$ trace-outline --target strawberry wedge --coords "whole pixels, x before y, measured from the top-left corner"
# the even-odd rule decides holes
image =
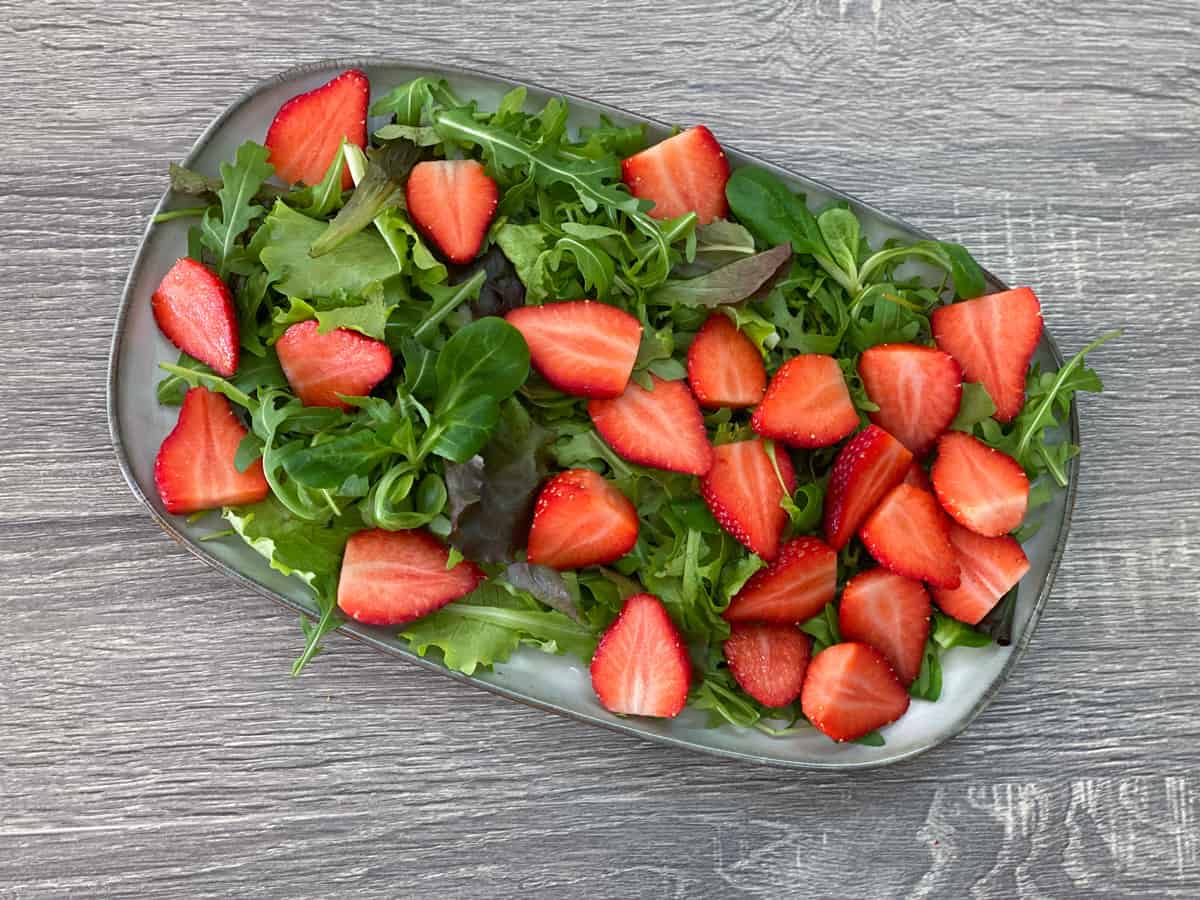
[[[557,474],[544,485],[537,499],[528,540],[527,558],[530,563],[545,565],[557,569],[572,569],[611,562],[628,553],[636,543],[639,525],[634,505],[614,485],[590,469],[572,469]]]
[[[962,371],[951,355],[932,348],[908,344],[888,344],[870,348],[860,356],[858,370],[870,400],[880,408],[869,414],[872,421],[893,435],[918,457],[923,457],[933,446],[938,437],[948,429],[958,412],[961,400]]]
[[[839,607],[839,629],[844,640],[865,643],[876,649],[890,664],[902,684],[907,687],[919,674],[930,629],[931,605],[929,595],[921,583],[877,567],[861,573],[850,580],[844,588]]]
[[[473,160],[438,160],[421,162],[414,167],[406,183],[406,205],[413,222],[438,248],[449,261],[460,264],[471,261],[478,254],[498,204],[499,194],[495,181],[487,175],[482,164]]]
[[[704,323],[690,347],[687,358],[688,383],[700,404],[705,408],[738,407],[752,406],[762,399],[767,379],[762,357],[752,341],[738,329],[728,317],[720,313],[714,313]]]
[[[719,144],[708,128],[701,125],[686,130],[622,161],[622,179],[634,196],[654,203],[648,214],[657,219],[673,218],[695,211],[701,225],[726,216],[729,210],[724,188],[731,172],[728,162]]]
[[[832,645],[810,660],[801,696],[802,711],[812,724],[836,742],[854,740],[896,720],[907,711],[910,699],[908,693],[884,658],[877,650],[863,643],[849,642]]]
[[[269,127],[265,140],[276,175],[289,184],[299,182],[314,186],[320,182],[344,140],[362,148],[366,147],[366,123],[370,92],[369,80],[363,72],[353,69],[344,72],[321,87],[289,99],[280,108]],[[353,187],[353,182],[347,168],[342,175],[342,189]]]
[[[685,705],[691,678],[691,665],[682,637],[659,599],[649,594],[637,594],[628,598],[617,618],[602,636],[591,662],[590,671],[593,687],[600,702],[609,711],[621,714],[670,718],[678,715]]]
[[[934,600],[943,612],[967,624],[977,625],[996,604],[1029,571],[1030,563],[1019,543],[1012,536],[985,537],[952,523],[949,538],[962,574],[958,588],[931,587]]]
[[[774,560],[778,554],[781,534],[787,521],[787,513],[780,505],[781,499],[795,489],[794,469],[786,452],[778,446],[773,450],[779,475],[767,454],[766,444],[759,439],[719,445],[713,449],[713,465],[701,482],[701,491],[707,505],[719,524],[746,547],[766,561]]]
[[[859,535],[872,557],[884,567],[896,573],[915,580],[922,580],[941,587],[957,587],[959,583],[959,567],[949,540],[949,521],[934,496],[908,484],[900,484],[887,494],[861,527]]]
[[[834,598],[836,588],[837,554],[819,538],[801,537],[785,543],[772,563],[754,574],[731,600],[722,617],[731,622],[767,622],[785,624],[799,624],[815,616]]]
[[[807,354],[794,357],[783,364],[771,379],[763,399],[751,418],[752,427],[759,434],[799,448],[818,448],[832,445],[853,432],[859,425],[859,416],[853,405],[841,368],[832,356]]]
[[[945,511],[962,526],[986,536],[1000,536],[1017,528],[1023,521],[1027,507],[1030,488],[1025,471],[1012,457],[986,445],[972,436],[959,432],[949,432],[938,441],[938,456],[931,471],[934,490]]]
[[[890,490],[906,478],[912,464],[912,453],[881,427],[871,425],[851,439],[838,454],[831,473],[824,505],[824,530],[827,541],[834,550],[840,550],[854,535],[863,521]]]
[[[787,625],[753,623],[733,625],[730,636],[723,644],[723,652],[732,675],[742,689],[753,698],[766,706],[776,708],[792,703],[800,696],[810,655],[810,642],[808,637],[793,626]]]
[[[239,362],[239,330],[232,295],[225,283],[213,272],[201,263],[185,257],[178,260],[163,278],[152,296],[152,309],[156,323],[165,336],[179,349],[207,365],[219,374],[227,378],[235,375]]]
[[[703,475],[712,467],[713,453],[705,431],[702,412],[687,385],[681,381],[666,381],[651,374],[652,390],[647,390],[631,381],[621,396],[613,399],[593,399],[588,404],[588,413],[599,434],[624,459],[637,464],[686,474]]]
[[[381,381],[391,373],[394,361],[387,344],[348,329],[336,329],[321,335],[316,320],[308,320],[289,327],[276,343],[275,348],[282,368],[292,389],[306,406],[338,407],[348,410],[353,408],[342,401],[341,396],[366,396]]]

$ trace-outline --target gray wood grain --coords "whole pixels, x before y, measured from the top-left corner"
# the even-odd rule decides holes
[[[1200,231],[1200,6],[1172,1],[757,2],[445,4],[50,2],[0,2],[0,589],[0,896],[124,895],[618,896],[1013,897],[1200,896],[1200,541],[1200,442],[1195,395]],[[125,489],[109,448],[104,412],[105,360],[121,285],[169,161],[181,157],[207,122],[251,81],[303,61],[367,52],[453,61],[541,82],[677,122],[705,121],[731,143],[841,187],[970,248],[1005,280],[1037,286],[1050,328],[1069,351],[1112,326],[1127,333],[1093,357],[1110,390],[1082,404],[1085,447],[1076,522],[1056,589],[1031,651],[992,707],[959,739],[909,764],[848,777],[803,775],[718,761],[648,745],[518,707],[338,639],[301,680],[287,676],[300,637],[294,620],[260,598],[243,595],[163,537]]]

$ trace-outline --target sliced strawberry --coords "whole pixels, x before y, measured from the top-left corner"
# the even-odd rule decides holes
[[[602,705],[610,711],[621,714],[663,717],[675,717],[685,705],[691,677],[691,665],[682,637],[659,599],[651,594],[637,594],[628,598],[617,618],[601,637],[590,666],[593,687]]]
[[[597,398],[617,398],[625,390],[639,351],[642,329],[641,323],[633,316],[613,306],[588,299],[514,308],[505,316],[506,320],[520,331],[528,346],[533,367],[553,386],[572,395]]]
[[[163,278],[152,296],[152,310],[157,325],[168,339],[183,352],[204,363],[224,377],[232,377],[238,368],[240,351],[237,315],[229,288],[216,274],[199,262],[186,257],[179,259]]]
[[[857,369],[870,399],[880,410],[870,413],[871,420],[888,431],[919,457],[924,456],[957,415],[961,400],[962,372],[950,355],[936,349],[908,344],[888,344],[870,348],[861,355]]]
[[[996,604],[1029,570],[1030,564],[1019,543],[1012,536],[984,537],[952,522],[950,533],[950,541],[956,553],[956,558],[961,570],[961,582],[957,588],[931,587],[933,599],[944,613],[971,625],[977,625]]]
[[[861,527],[859,535],[873,558],[886,568],[906,577],[945,587],[958,587],[959,573],[954,551],[949,542],[950,522],[933,495],[907,484],[900,484],[887,494]]]
[[[557,474],[544,485],[537,499],[528,539],[527,559],[530,563],[546,565],[561,570],[611,562],[629,552],[637,541],[638,519],[635,507],[616,487],[591,469],[572,469]]]
[[[964,433],[948,432],[938,441],[938,454],[931,472],[936,495],[947,513],[961,525],[985,536],[1000,536],[1017,528],[1024,519],[1030,489],[1028,479],[1022,467],[1011,457]]]
[[[873,648],[863,643],[849,642],[830,646],[810,660],[801,696],[802,711],[812,724],[835,741],[854,740],[896,720],[908,710],[909,695],[883,656]]]
[[[201,386],[187,391],[175,427],[163,442],[155,460],[154,477],[159,494],[168,512],[175,514],[185,514],[218,507],[248,504],[264,500],[270,488],[264,476],[261,459],[257,460],[244,472],[238,472],[234,462],[239,445],[247,433],[225,397]]]
[[[767,624],[736,624],[731,629],[730,636],[723,644],[723,651],[733,677],[744,691],[756,700],[769,707],[778,708],[791,703],[800,696],[810,655],[810,642],[808,637],[792,625]]]
[[[881,427],[871,425],[851,439],[840,451],[833,466],[824,505],[824,530],[826,539],[834,550],[840,550],[854,535],[863,521],[889,491],[904,479],[912,459],[912,453]]]
[[[801,537],[784,544],[774,561],[754,574],[732,599],[722,616],[729,622],[765,622],[785,624],[799,624],[815,616],[835,597],[838,556],[827,544],[815,537]]]
[[[588,412],[597,430],[607,443],[623,458],[637,464],[683,473],[703,475],[709,471],[713,457],[704,427],[703,416],[694,396],[683,381],[665,381],[651,374],[653,390],[647,390],[631,381],[621,396],[614,399],[594,399],[588,402]]]
[[[487,175],[482,164],[473,160],[437,160],[421,162],[413,168],[406,185],[406,202],[408,211],[415,225],[434,242],[448,260],[455,263],[467,263],[477,255],[496,210],[499,195],[495,181]]]
[[[364,149],[366,145],[366,123],[370,92],[369,80],[362,71],[350,69],[320,87],[291,98],[282,105],[270,125],[265,140],[276,175],[289,184],[297,182],[313,185],[320,183],[344,139]],[[354,186],[347,168],[342,175],[342,188]]]
[[[934,491],[928,475],[922,466],[918,463],[914,461],[909,468],[902,482],[932,493]]]
[[[718,142],[705,126],[700,125],[686,130],[622,161],[622,178],[634,196],[655,203],[648,214],[657,219],[673,218],[694,211],[702,225],[727,215],[729,209],[724,189],[730,173],[729,164]]]
[[[767,380],[762,357],[752,341],[738,330],[731,320],[723,314],[715,313],[707,319],[690,346],[687,359],[688,382],[701,405],[708,408],[753,406],[762,399]]]
[[[784,364],[771,379],[763,399],[751,418],[752,427],[759,434],[800,448],[816,448],[833,445],[854,431],[859,426],[859,416],[854,407],[840,367],[834,357],[814,354],[796,356]]]
[[[780,537],[788,518],[780,503],[786,493],[762,441],[756,439],[720,445],[713,449],[713,466],[701,482],[702,494],[711,512],[723,528],[749,549],[767,561],[774,560],[778,554]],[[775,459],[789,495],[795,488],[794,468],[786,451],[776,445]]]
[[[876,568],[861,573],[850,580],[844,588],[839,607],[839,628],[843,640],[865,643],[879,651],[889,663],[902,684],[907,687],[919,675],[930,628],[931,605],[929,596],[922,584],[881,568]]]
[[[390,374],[393,364],[392,354],[386,344],[351,330],[338,328],[324,334],[320,334],[315,319],[291,325],[275,344],[281,366],[293,390],[305,405],[350,408],[339,396],[365,396],[382,380]]]
[[[957,360],[967,380],[982,383],[996,407],[995,419],[1002,422],[1009,422],[1023,406],[1027,370],[1041,335],[1043,324],[1039,301],[1030,288],[1018,288],[938,308],[931,316],[931,328],[937,345]]]

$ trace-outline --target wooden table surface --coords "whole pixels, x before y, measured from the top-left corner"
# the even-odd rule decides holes
[[[705,897],[1200,897],[1200,542],[1190,530],[1200,517],[1200,436],[1196,357],[1200,325],[1200,4],[1172,0],[715,2],[360,4],[118,1],[99,3],[0,1],[0,707],[0,896],[123,895]],[[1077,513],[1056,589],[1029,653],[991,707],[963,736],[909,764],[841,777],[746,766],[653,746],[512,704],[337,638],[301,679],[288,676],[301,637],[293,616],[235,588],[166,538],[125,488],[109,444],[104,401],[107,353],[120,290],[170,161],[181,158],[210,119],[255,80],[301,62],[354,53],[455,62],[529,79],[681,123],[704,121],[733,144],[838,186],[969,248],[1004,280],[1037,286],[1048,325],[1068,352],[1114,326],[1126,335],[1092,357],[1109,390],[1081,403],[1085,447]]]

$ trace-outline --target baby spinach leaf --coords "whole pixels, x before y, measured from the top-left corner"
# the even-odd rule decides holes
[[[846,272],[853,283],[858,283],[858,268],[857,263],[860,240],[860,227],[857,217],[847,209],[835,206],[824,210],[818,217],[818,226],[827,249],[832,260],[842,271]]]
[[[668,281],[651,295],[649,302],[663,306],[677,305],[711,307],[738,303],[752,296],[784,267],[789,265],[792,253],[791,244],[782,244],[769,250],[735,261],[696,278]]]
[[[439,392],[438,409],[453,409],[463,400],[476,395],[484,395],[499,399],[507,398],[525,382],[529,372],[529,351],[524,339],[516,328],[499,318],[489,317],[471,323],[458,331],[445,345],[437,357],[436,372]]]
[[[374,430],[361,428],[329,440],[300,449],[289,455],[283,467],[291,478],[311,488],[336,489],[351,476],[366,475],[381,462],[397,452],[392,446],[381,442]]]
[[[422,453],[432,453],[455,462],[465,462],[475,455],[486,444],[499,420],[499,405],[494,397],[484,394],[465,397],[458,400],[454,406],[447,406],[437,411],[421,445]]]

